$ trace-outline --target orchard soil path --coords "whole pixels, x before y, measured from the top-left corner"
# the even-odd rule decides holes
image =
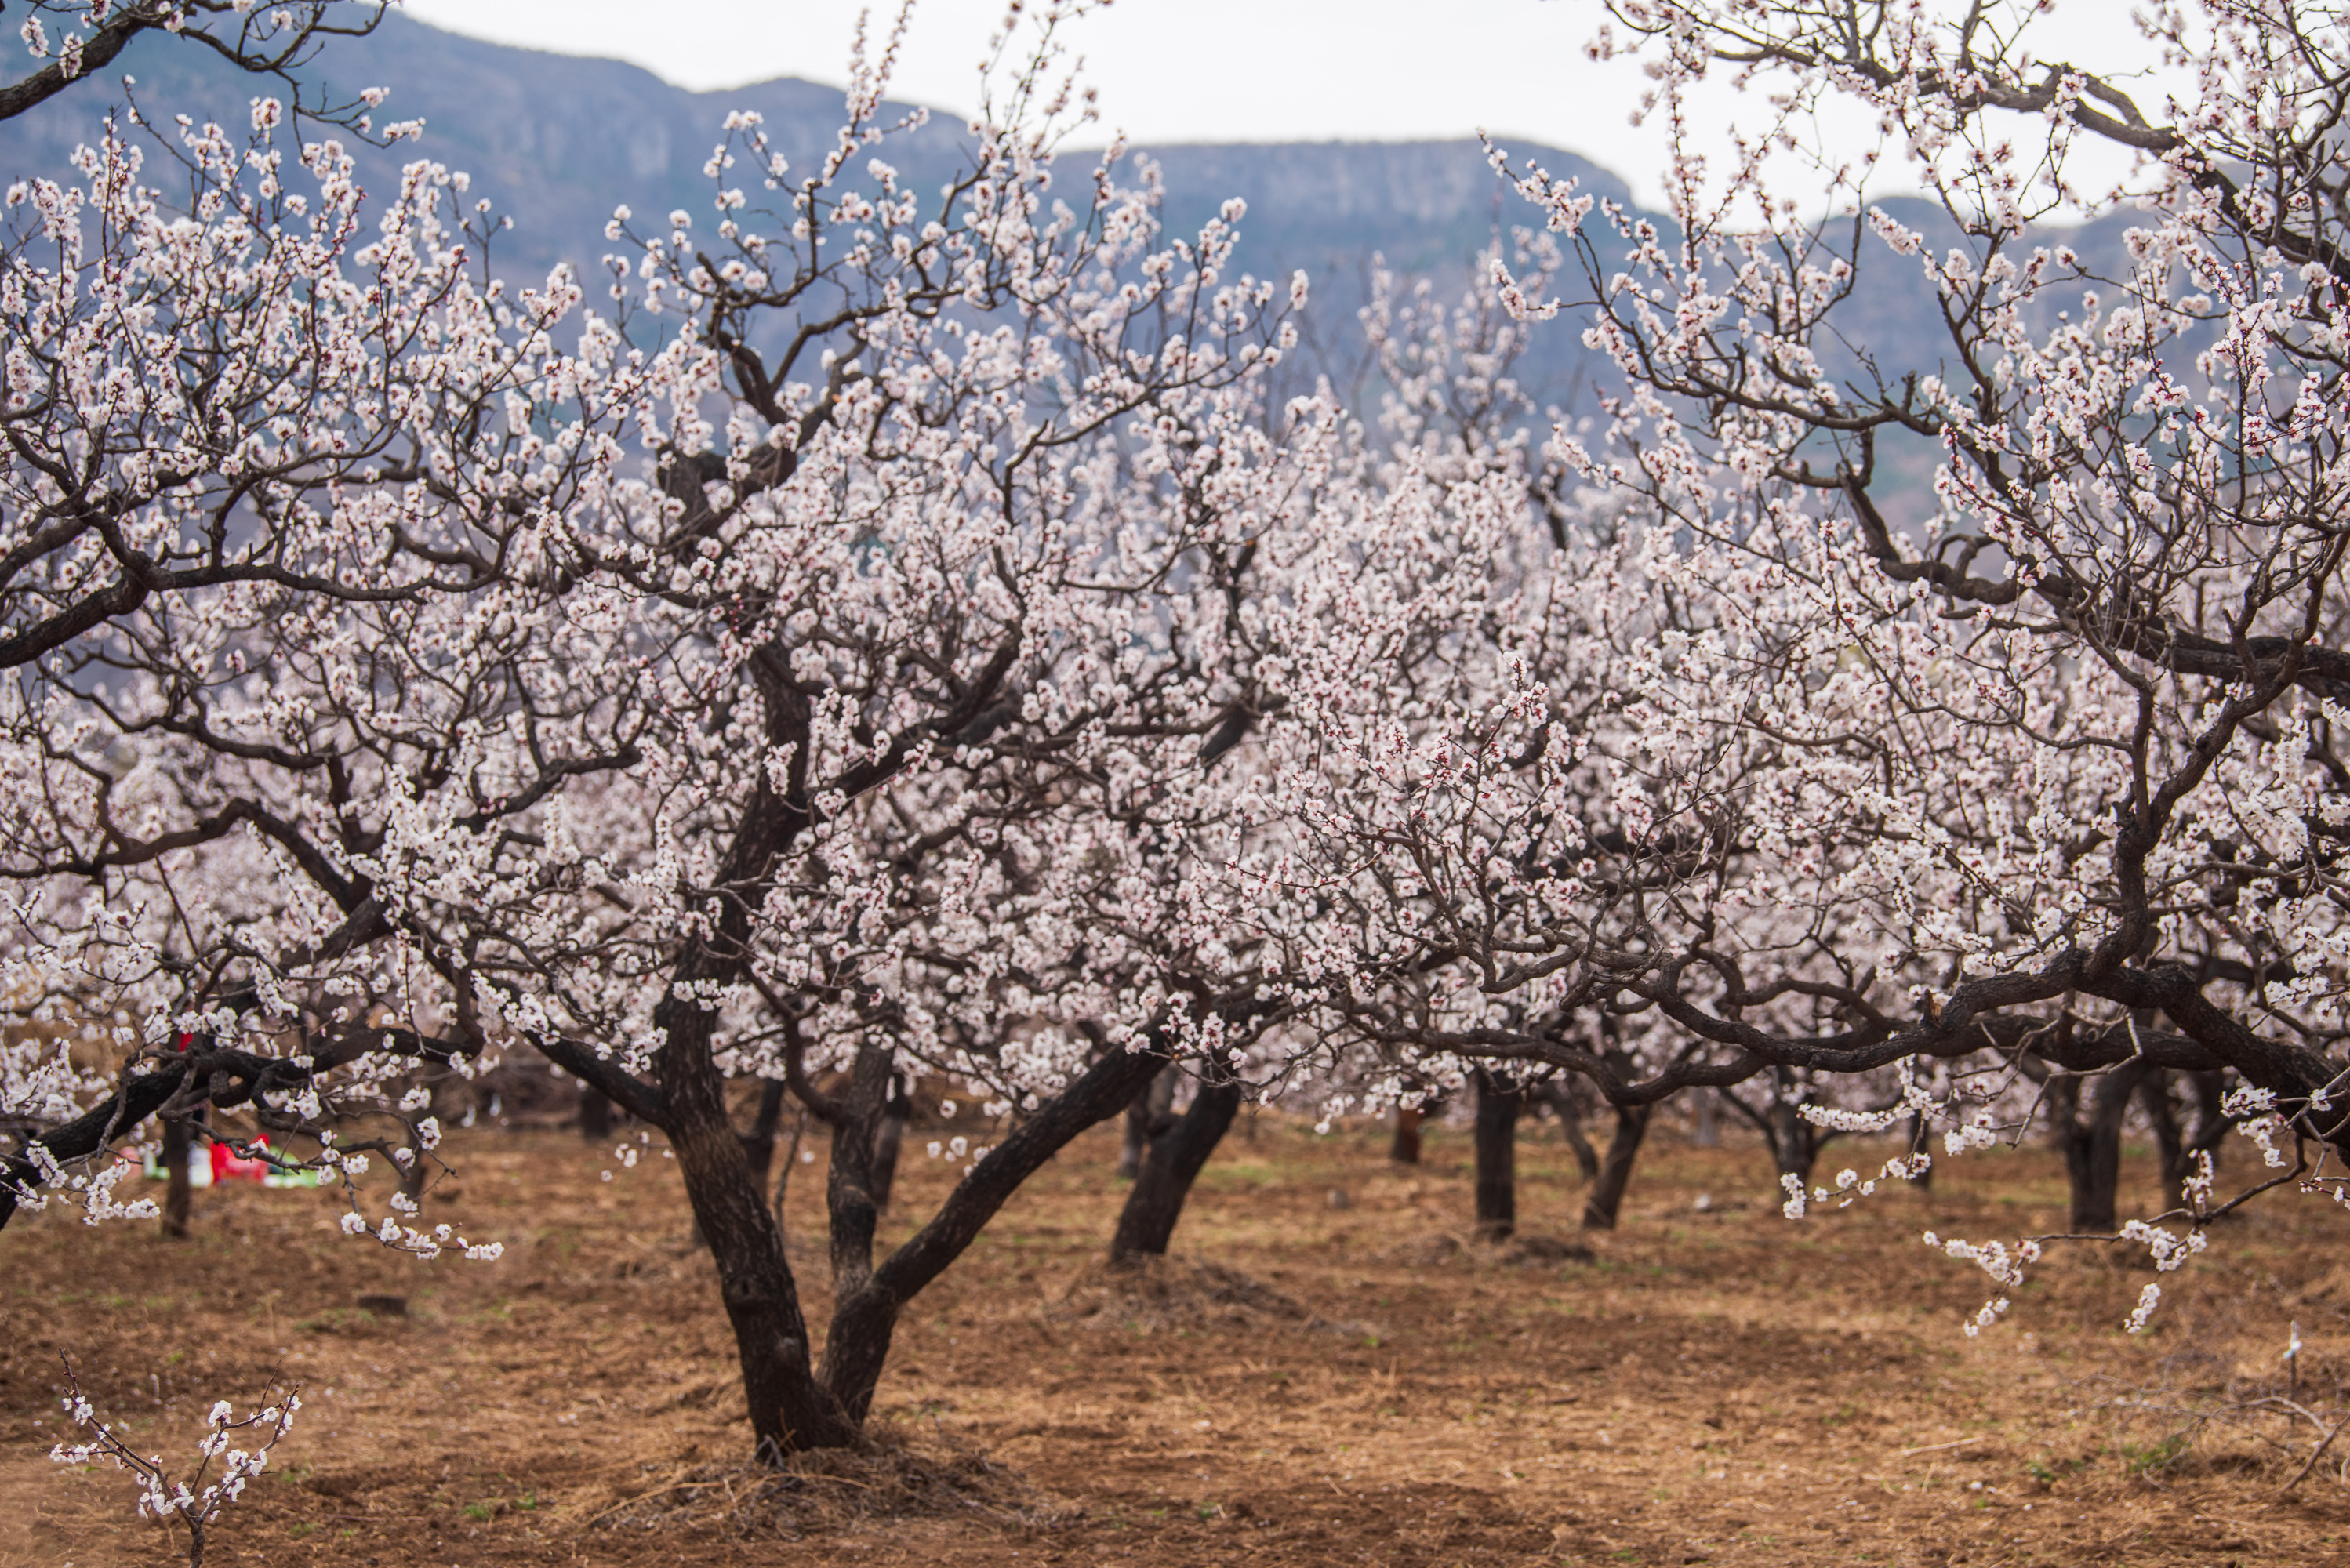
[[[307,1408],[271,1471],[214,1531],[213,1563],[372,1565],[1122,1563],[2129,1564],[2350,1563],[2350,1497],[2328,1463],[2281,1498],[2293,1462],[2225,1432],[2168,1444],[2164,1422],[2110,1402],[2161,1386],[2188,1400],[2275,1370],[2292,1322],[2302,1325],[2303,1401],[2331,1398],[2350,1371],[2350,1274],[2337,1269],[2350,1215],[2291,1197],[2227,1229],[2206,1259],[2174,1277],[2153,1333],[2129,1339],[2118,1328],[2149,1272],[2113,1262],[2054,1262],[2020,1294],[2011,1321],[1972,1341],[1959,1332],[1990,1282],[1919,1244],[1923,1228],[1982,1240],[2054,1227],[2064,1197],[2054,1161],[2033,1151],[1945,1162],[1930,1195],[1903,1190],[1795,1225],[1783,1220],[1760,1149],[1651,1139],[1617,1234],[1578,1235],[1579,1180],[1547,1124],[1524,1130],[1520,1210],[1532,1248],[1469,1244],[1466,1136],[1433,1128],[1422,1168],[1389,1168],[1377,1127],[1317,1137],[1295,1122],[1243,1119],[1201,1181],[1168,1270],[1129,1287],[1096,1267],[1119,1200],[1107,1131],[1066,1150],[907,1317],[877,1407],[878,1456],[801,1465],[781,1484],[741,1461],[748,1441],[711,1268],[691,1242],[674,1167],[652,1141],[633,1170],[562,1132],[459,1134],[435,1217],[507,1242],[502,1262],[417,1266],[334,1232],[341,1204],[299,1189],[200,1192],[193,1239],[167,1245],[146,1225],[86,1229],[57,1209],[0,1231],[0,1568],[108,1568],[182,1562],[159,1529],[132,1520],[122,1478],[50,1465],[60,1351],[146,1448],[182,1455],[212,1398],[250,1401],[275,1371],[301,1384]],[[821,1310],[821,1148],[795,1171],[787,1212],[796,1264]],[[951,1179],[910,1135],[897,1234]],[[2132,1151],[2137,1212],[2154,1205],[2149,1160]],[[405,1297],[406,1315],[359,1308],[361,1295]],[[1833,1145],[1827,1168],[1884,1156]]]

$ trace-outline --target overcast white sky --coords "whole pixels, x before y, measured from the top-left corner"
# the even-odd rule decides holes
[[[1604,15],[1597,0],[1118,0],[1076,24],[1070,35],[1100,93],[1104,119],[1143,145],[1203,140],[1387,140],[1464,136],[1480,130],[1578,151],[1625,177],[1645,201],[1659,199],[1662,130],[1627,123],[1646,82],[1636,65],[1591,63],[1582,50]],[[408,13],[434,25],[498,42],[629,60],[690,88],[723,88],[785,75],[842,82],[861,0],[406,0]],[[975,102],[976,61],[1004,13],[1003,0],[920,0],[892,95],[966,114]],[[2127,30],[2123,0],[2065,0],[2051,32],[2084,65]],[[892,5],[875,7],[879,28],[896,12]],[[1726,93],[1711,111],[1731,113]]]

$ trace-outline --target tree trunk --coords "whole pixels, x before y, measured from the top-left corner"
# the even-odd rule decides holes
[[[170,1117],[163,1120],[161,1159],[167,1170],[167,1189],[161,1215],[161,1234],[168,1239],[182,1239],[188,1234],[192,1206],[192,1183],[190,1165],[193,1151],[193,1140],[190,1117]]]
[[[695,1216],[717,1267],[721,1295],[734,1334],[757,1455],[771,1463],[795,1450],[858,1446],[902,1306],[962,1254],[1018,1187],[1077,1135],[1126,1106],[1168,1061],[1163,1048],[1108,1051],[975,1162],[936,1215],[877,1268],[872,1262],[877,1211],[870,1192],[876,1135],[889,1099],[895,1052],[886,1041],[869,1041],[857,1056],[843,1096],[817,1111],[833,1126],[833,1156],[827,1190],[836,1303],[821,1364],[816,1365],[779,1226],[731,1121],[711,1044],[717,1019],[686,988],[724,973],[724,961],[703,949],[679,961],[676,986],[654,1014],[664,1041],[655,1058],[660,1096],[656,1118],[668,1133]]]
[[[583,1085],[580,1094],[578,1116],[581,1133],[586,1140],[592,1142],[608,1139],[615,1130],[613,1102],[599,1090]]]
[[[876,1136],[869,1188],[878,1211],[887,1212],[890,1203],[904,1132],[912,1111],[911,1098],[903,1078],[893,1077],[893,1090],[884,1107]]]
[[[2190,1158],[2173,1102],[2170,1075],[2167,1071],[2158,1069],[2147,1072],[2138,1086],[2138,1098],[2156,1138],[2167,1204],[2182,1199],[2184,1183],[2190,1171]]]
[[[753,1128],[743,1138],[745,1156],[754,1182],[764,1191],[766,1187],[766,1178],[772,1168],[781,1116],[786,1094],[786,1084],[781,1079],[770,1078],[763,1082],[760,1101]]]
[[[2126,1062],[2103,1075],[2090,1097],[2085,1119],[2081,1116],[2080,1079],[2066,1077],[2052,1085],[2051,1101],[2057,1114],[2056,1137],[2064,1156],[2070,1186],[2070,1229],[2074,1233],[2106,1234],[2116,1230],[2118,1181],[2123,1123],[2128,1106],[2147,1069],[2142,1062]]]
[[[2225,1070],[2210,1070],[2187,1074],[2198,1105],[2195,1127],[2190,1141],[2190,1152],[2210,1153],[2215,1167],[2220,1163],[2220,1152],[2231,1125],[2223,1106],[2227,1085]]]
[[[666,1127],[698,1225],[717,1267],[722,1300],[734,1334],[756,1451],[768,1463],[797,1450],[855,1445],[859,1423],[814,1376],[809,1335],[775,1219],[730,1117],[709,1043],[716,1015],[693,1002],[671,997],[658,1009],[654,1022],[667,1035],[657,1060],[666,1100]]]
[[[1639,1146],[1645,1136],[1653,1108],[1647,1105],[1631,1107],[1616,1106],[1616,1129],[1586,1199],[1582,1227],[1591,1230],[1614,1230]]]
[[[1424,1113],[1420,1107],[1398,1106],[1395,1112],[1394,1128],[1388,1158],[1392,1162],[1415,1166],[1420,1163],[1422,1148],[1421,1124]]]
[[[1808,1188],[1811,1183],[1823,1140],[1820,1128],[1799,1114],[1796,1103],[1783,1093],[1774,1097],[1766,1113],[1766,1130],[1778,1176],[1794,1175]]]
[[[1516,1125],[1525,1101],[1524,1091],[1500,1075],[1482,1068],[1473,1075],[1476,1096],[1474,1113],[1474,1209],[1476,1234],[1484,1239],[1495,1241],[1507,1237],[1515,1230],[1514,1158]]]
[[[1243,1096],[1239,1083],[1201,1084],[1187,1112],[1154,1140],[1124,1206],[1109,1246],[1109,1261],[1115,1265],[1126,1264],[1143,1255],[1164,1256],[1195,1179],[1235,1118]]]
[[[1569,1146],[1586,1183],[1596,1181],[1601,1168],[1601,1158],[1584,1132],[1580,1111],[1569,1088],[1562,1082],[1553,1081],[1542,1096],[1559,1122],[1563,1137]]]
[[[1693,1110],[1690,1141],[1692,1147],[1713,1148],[1720,1147],[1720,1137],[1718,1109],[1714,1091],[1701,1087],[1693,1091]]]
[[[1172,1099],[1180,1073],[1171,1064],[1138,1092],[1132,1103],[1127,1107],[1118,1177],[1122,1180],[1138,1179],[1151,1141],[1165,1132],[1171,1120]]]
[[[1921,1190],[1931,1190],[1934,1165],[1929,1146],[1930,1142],[1929,1131],[1922,1112],[1916,1112],[1910,1119],[1908,1148],[1908,1156],[1913,1158],[1923,1152],[1929,1157],[1923,1171],[1913,1179],[1913,1185]]]

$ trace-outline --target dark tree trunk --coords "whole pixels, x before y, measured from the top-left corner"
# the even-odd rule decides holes
[[[610,1138],[615,1129],[614,1106],[612,1102],[602,1091],[583,1085],[580,1094],[578,1115],[580,1129],[585,1139],[592,1142]]]
[[[1793,1175],[1806,1186],[1810,1186],[1823,1141],[1820,1128],[1799,1114],[1796,1102],[1783,1093],[1774,1096],[1765,1114],[1765,1130],[1779,1177]]]
[[[2156,1138],[2167,1203],[2180,1201],[2191,1162],[2173,1102],[2169,1073],[2158,1069],[2147,1072],[2138,1086],[2138,1098]]]
[[[2232,1125],[2223,1107],[2227,1086],[2227,1073],[2223,1070],[2192,1072],[2186,1075],[2195,1096],[2198,1114],[2190,1143],[2190,1152],[2210,1153],[2215,1168],[2219,1162],[2220,1151]]]
[[[1922,1190],[1930,1190],[1935,1166],[1929,1146],[1930,1142],[1929,1131],[1922,1112],[1917,1112],[1910,1119],[1908,1145],[1909,1157],[1914,1158],[1921,1153],[1929,1155],[1928,1162],[1921,1173],[1913,1179],[1913,1185]]]
[[[795,1164],[801,1157],[801,1147],[809,1117],[809,1110],[804,1106],[799,1108],[791,1138],[783,1149],[773,1189],[771,1207],[780,1227],[783,1223],[789,1184]]]
[[[1587,1198],[1582,1223],[1586,1230],[1614,1230],[1638,1149],[1647,1131],[1653,1107],[1646,1105],[1633,1107],[1617,1106],[1615,1132]]]
[[[1692,1147],[1713,1148],[1720,1146],[1719,1116],[1715,1091],[1701,1087],[1693,1091],[1692,1117],[1690,1141]]]
[[[190,1166],[194,1146],[190,1118],[174,1116],[163,1119],[161,1158],[167,1172],[167,1189],[161,1215],[161,1234],[170,1239],[184,1238],[188,1233],[192,1207],[192,1184]]]
[[[1113,1264],[1127,1264],[1140,1256],[1164,1256],[1195,1179],[1235,1118],[1243,1096],[1238,1083],[1201,1084],[1187,1112],[1154,1140],[1124,1206],[1110,1243],[1109,1259]]]
[[[1762,1133],[1773,1158],[1775,1174],[1783,1179],[1791,1175],[1809,1186],[1822,1148],[1834,1136],[1802,1116],[1799,1109],[1807,1085],[1792,1068],[1774,1067],[1764,1081],[1769,1086],[1769,1098],[1759,1109],[1742,1096],[1725,1095],[1726,1102]]]
[[[1476,1095],[1474,1116],[1474,1208],[1476,1234],[1495,1241],[1513,1234],[1515,1218],[1514,1162],[1516,1125],[1526,1100],[1524,1090],[1501,1075],[1482,1068],[1473,1075]]]
[[[2074,1233],[2106,1234],[2116,1230],[2123,1124],[2128,1106],[2147,1070],[2141,1062],[2126,1062],[2105,1073],[2096,1082],[2084,1117],[2079,1078],[2064,1077],[2052,1084],[2050,1096],[2057,1142],[2064,1156],[2070,1187],[2070,1229]]]
[[[1123,1138],[1118,1173],[1119,1179],[1137,1180],[1152,1141],[1163,1134],[1171,1124],[1171,1106],[1180,1074],[1171,1064],[1144,1085],[1126,1109]]]
[[[1421,1124],[1424,1113],[1420,1107],[1399,1106],[1394,1114],[1394,1127],[1388,1158],[1393,1162],[1415,1166],[1420,1163],[1422,1148]]]
[[[764,1192],[768,1173],[772,1169],[777,1135],[787,1087],[784,1080],[772,1078],[763,1081],[760,1101],[752,1130],[743,1138],[745,1155],[754,1180]]]
[[[972,1165],[937,1214],[877,1268],[872,1262],[877,1215],[871,1189],[877,1133],[888,1104],[895,1053],[887,1042],[868,1042],[837,1098],[792,1080],[792,1088],[834,1129],[827,1195],[836,1303],[821,1364],[816,1364],[775,1210],[769,1206],[730,1117],[712,1049],[715,1014],[673,993],[654,1014],[665,1040],[655,1059],[660,1088],[640,1111],[667,1130],[696,1219],[717,1267],[721,1295],[734,1333],[757,1454],[771,1462],[796,1450],[858,1446],[902,1306],[954,1261],[1024,1181],[1078,1134],[1122,1109],[1166,1063],[1164,1049],[1108,1051]],[[690,952],[677,971],[680,982],[698,982],[724,971],[707,953]]]
[[[1555,1081],[1542,1094],[1543,1102],[1549,1106],[1560,1125],[1563,1138],[1569,1147],[1586,1183],[1597,1180],[1602,1160],[1583,1130],[1581,1111],[1573,1092],[1565,1083]]]
[[[877,1210],[886,1212],[889,1206],[905,1129],[913,1109],[910,1096],[902,1078],[893,1078],[893,1090],[884,1107],[876,1136],[869,1188]]]
[[[814,1376],[808,1332],[777,1222],[730,1117],[709,1041],[716,1015],[691,1002],[671,998],[655,1014],[667,1037],[658,1057],[667,1129],[698,1226],[717,1267],[722,1301],[733,1329],[756,1452],[771,1463],[797,1449],[853,1446],[859,1439],[858,1420]],[[682,963],[683,979],[699,979]]]

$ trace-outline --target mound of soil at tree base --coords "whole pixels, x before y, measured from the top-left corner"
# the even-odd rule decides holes
[[[942,1432],[912,1437],[878,1428],[864,1449],[793,1454],[778,1468],[746,1462],[685,1465],[671,1475],[640,1478],[615,1488],[610,1501],[591,1494],[567,1508],[573,1525],[589,1534],[716,1532],[743,1540],[797,1540],[888,1521],[962,1519],[1002,1528],[1049,1529],[1082,1512],[1066,1501],[1039,1491],[1018,1473]]]
[[[1119,1264],[1099,1263],[1082,1272],[1045,1315],[1054,1322],[1087,1327],[1113,1327],[1151,1332],[1200,1328],[1212,1324],[1284,1325],[1348,1337],[1378,1336],[1371,1325],[1324,1318],[1297,1300],[1238,1270],[1205,1260],[1145,1257]]]

